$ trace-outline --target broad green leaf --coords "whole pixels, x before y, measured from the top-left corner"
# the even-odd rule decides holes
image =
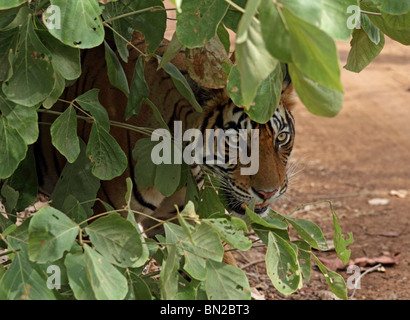
[[[303,278],[304,281],[308,282],[310,281],[311,269],[311,248],[309,244],[307,242],[303,241],[293,241],[292,244],[296,245],[298,249],[298,261],[302,272]]]
[[[343,89],[340,78],[340,72],[338,56],[336,46],[333,39],[323,31],[301,19],[285,8],[283,8],[282,12],[288,26],[291,42],[291,51],[293,63],[297,66],[299,70],[312,80],[324,86],[342,93]]]
[[[120,175],[125,171],[127,164],[127,158],[117,142],[109,133],[106,129],[97,122],[93,123],[86,151],[92,163],[92,173],[98,178],[102,180],[110,180]]]
[[[394,15],[401,15],[409,12],[410,10],[410,4],[408,1],[398,0],[379,0],[377,1],[380,11]]]
[[[39,39],[34,29],[32,16],[28,15],[27,19],[21,27],[19,44],[16,53],[13,58],[13,63],[12,65],[13,73],[7,81],[3,82],[2,89],[7,98],[15,103],[27,106],[32,106],[41,102],[50,94],[54,87],[55,80],[54,71],[50,58],[51,54]],[[23,92],[20,88],[24,88]]]
[[[0,153],[0,178],[4,179],[11,175],[15,170],[20,162],[25,158],[27,150],[27,145],[17,130],[10,126],[6,117],[2,115],[0,117],[0,150],[2,150]]]
[[[172,300],[176,297],[178,289],[178,277],[179,275],[177,271],[179,267],[179,262],[181,257],[177,253],[177,245],[168,245],[167,248],[168,254],[166,260],[163,262],[160,274],[161,292],[161,300]]]
[[[73,195],[69,194],[70,195],[66,195],[66,197],[64,200],[61,211],[65,213],[70,219],[78,224],[82,224],[80,226],[81,228],[85,228],[87,226],[87,222],[85,222],[88,217],[87,212],[86,212],[84,207],[83,206]]]
[[[218,196],[214,188],[210,186],[204,186],[199,192],[199,199],[197,213],[202,218],[208,218],[212,216],[223,216],[225,213],[225,208]]]
[[[141,235],[131,223],[117,214],[112,214],[98,219],[89,225],[86,229],[91,241],[97,250],[111,263],[123,267],[138,267],[144,264],[148,257],[148,250],[144,250]]]
[[[248,1],[246,8],[246,12],[243,16],[240,22],[236,42],[236,48],[235,52],[236,56],[236,62],[241,79],[246,79],[246,81],[242,81],[241,84],[243,103],[247,110],[255,103],[255,96],[260,85],[273,71],[277,67],[278,62],[266,49],[260,25],[254,19],[259,1]]]
[[[289,72],[294,87],[301,101],[311,113],[322,116],[333,117],[339,113],[343,104],[343,93],[337,90],[328,87],[311,79],[300,70],[293,63],[289,65]]]
[[[301,272],[296,252],[294,250],[285,240],[271,232],[269,232],[268,239],[268,246],[266,254],[266,267],[268,275],[276,289],[285,294],[291,294],[302,286],[302,279]]]
[[[143,57],[139,56],[137,61],[135,65],[133,76],[130,87],[130,91],[127,103],[125,114],[125,119],[128,120],[132,116],[138,116],[141,106],[143,102],[149,95],[149,88],[145,80],[144,70]]]
[[[205,219],[203,222],[209,225],[218,232],[222,239],[233,247],[242,250],[247,250],[251,248],[252,244],[249,238],[245,237],[243,228],[247,229],[243,221],[237,218],[231,217],[229,220],[225,218]]]
[[[21,250],[15,253],[13,260],[11,264],[0,280],[0,296],[4,296],[7,300],[55,300],[54,291],[49,289],[47,286],[47,278],[39,267],[30,261],[27,254],[27,246],[24,245]]]
[[[6,213],[13,214],[11,215],[15,214],[19,196],[19,192],[12,187],[7,184],[3,184],[1,188],[1,192],[2,204],[3,204],[6,211]]]
[[[322,232],[318,226],[312,222],[304,219],[295,219],[288,216],[283,216],[293,227],[298,233],[300,237],[310,245],[316,249],[321,250],[329,250],[327,245],[326,240]]]
[[[70,195],[74,196],[79,202],[83,203],[83,206],[86,210],[88,216],[91,216],[92,212],[91,208],[93,205],[96,198],[97,192],[100,187],[100,181],[91,172],[92,165],[85,152],[86,147],[83,141],[80,139],[80,153],[77,159],[72,164],[67,163],[62,171],[58,181],[51,196],[52,202],[52,206],[61,211],[63,211],[64,202],[67,196]]]
[[[27,152],[26,156],[20,163],[18,167],[14,172],[12,176],[8,179],[6,183],[19,193],[18,200],[16,204],[16,211],[18,212],[22,211],[26,208],[34,203],[37,197],[38,193],[38,182],[36,170],[36,165],[33,152]]]
[[[331,205],[332,214],[333,218],[334,236],[333,240],[335,248],[335,250],[338,256],[342,261],[345,264],[347,264],[349,260],[351,252],[351,250],[346,248],[346,247],[354,242],[353,238],[353,234],[351,232],[348,234],[348,238],[346,240],[342,233],[341,228],[338,221],[339,219],[335,211]]]
[[[168,63],[163,66],[163,69],[166,73],[170,75],[176,88],[188,101],[194,108],[197,112],[202,112],[202,108],[198,103],[194,94],[186,79],[181,73],[176,66],[171,63]]]
[[[312,255],[314,258],[320,270],[323,274],[326,281],[331,290],[337,297],[342,299],[347,300],[347,289],[346,284],[342,276],[335,272],[328,270],[322,263],[315,255]]]
[[[135,180],[137,185],[142,188],[148,188],[154,186],[155,181],[156,167],[151,158],[151,154],[152,150],[157,143],[156,141],[153,141],[149,138],[142,138],[137,141],[133,150],[133,157],[136,161],[135,170],[135,177],[133,177]]]
[[[52,207],[42,207],[30,221],[29,232],[28,253],[31,260],[40,263],[44,263],[57,260],[63,256],[65,251],[69,251],[72,246],[79,231],[78,225],[71,220],[64,214],[58,210]]]
[[[56,72],[55,74],[56,80],[52,91],[48,97],[43,101],[42,106],[47,109],[50,109],[58,100],[61,96],[66,86],[66,83],[64,78],[59,74],[61,73]]]
[[[72,163],[76,160],[80,153],[80,148],[79,139],[77,135],[77,125],[76,112],[74,108],[70,105],[54,122],[50,128],[52,143],[60,153],[64,155],[69,163]]]
[[[114,51],[110,47],[106,41],[104,41],[105,53],[105,58],[107,66],[107,72],[110,83],[115,87],[122,91],[128,99],[129,93],[130,95],[130,90],[128,86],[128,82],[123,68],[121,64]]]
[[[167,243],[176,243],[180,249],[200,257],[217,261],[222,261],[224,250],[217,232],[211,227],[205,224],[201,224],[191,235],[191,239],[186,235],[181,226],[166,222],[164,225]]]
[[[99,94],[99,89],[94,88],[81,95],[76,98],[76,100],[81,107],[85,110],[91,113],[92,117],[108,132],[110,127],[109,117],[107,112],[105,108],[100,104],[98,96]]]
[[[398,30],[409,29],[410,27],[410,12],[405,13],[407,14],[397,15],[393,15],[382,12],[382,16],[383,18],[386,22],[388,26],[394,29]]]
[[[127,277],[129,289],[128,295],[130,299],[135,300],[152,300],[153,298],[150,289],[145,281],[139,277],[136,273],[131,270],[127,273]]]
[[[34,107],[27,107],[16,104],[4,98],[0,92],[0,110],[7,119],[9,126],[17,130],[17,131],[26,144],[31,144],[37,141],[38,136],[39,132],[38,125],[38,118],[36,110]]]
[[[378,45],[380,41],[382,35],[379,29],[374,25],[366,14],[362,14],[360,17],[360,25],[361,27],[365,32],[371,41],[376,45]]]
[[[242,12],[232,7],[229,7],[223,19],[223,24],[228,28],[232,30],[236,33],[237,32],[239,23],[242,16]],[[245,8],[247,0],[233,0],[233,2],[237,5],[242,8]]]
[[[278,219],[270,218],[264,219],[262,218],[258,215],[248,208],[246,208],[245,219],[245,220],[248,225],[255,224],[266,227],[266,228],[271,229],[287,230],[288,226],[288,225],[285,221]]]
[[[3,0],[0,5],[0,9],[2,10],[11,8],[16,7],[25,2],[25,0]]]
[[[96,297],[93,291],[92,285],[89,278],[85,261],[85,254],[74,254],[68,253],[64,261],[64,265],[66,266],[70,287],[72,290],[76,299],[79,300],[95,300]]]
[[[90,48],[95,47],[102,43],[105,36],[104,29],[100,15],[101,15],[102,9],[97,1],[93,0],[77,0],[73,2],[72,1],[58,0],[50,0],[51,5],[55,6],[59,10],[46,10],[43,14],[43,21],[51,34],[62,42],[69,46],[79,48]]]
[[[290,37],[289,32],[282,17],[282,13],[278,7],[270,0],[261,0],[261,3],[259,7],[259,18],[261,25],[261,29],[266,48],[272,56],[283,62],[290,62],[292,61],[290,45]]]
[[[206,261],[205,259],[194,254],[188,251],[185,251],[184,254],[185,260],[184,269],[190,276],[191,277],[197,280],[204,281],[206,278],[207,271],[206,266]]]
[[[353,37],[350,43],[351,48],[347,60],[347,64],[343,67],[348,70],[354,72],[360,72],[372,62],[379,54],[382,50],[384,46],[385,42],[384,35],[380,33],[380,41],[376,46],[370,39],[365,31],[361,28],[362,29],[355,29],[353,32]]]
[[[169,127],[163,118],[158,108],[150,99],[146,98],[143,102],[149,105],[151,108],[154,117],[163,129],[165,129],[170,132],[170,128]]]
[[[46,30],[38,30],[37,33],[40,39],[43,44],[49,51],[52,57],[51,61],[54,69],[60,73],[64,79],[71,80],[77,79],[81,74],[80,49],[71,47],[64,44],[55,38]]]
[[[85,270],[93,292],[97,300],[122,300],[126,295],[128,291],[127,281],[125,277],[102,256],[86,244],[84,246],[84,254]]]
[[[187,0],[182,2],[180,14],[177,11],[177,21],[176,32],[179,40],[188,48],[201,47],[205,44],[206,41],[212,39],[216,34],[217,28],[228,9],[229,5],[225,1],[203,0],[195,0],[197,1]]]
[[[384,16],[374,15],[368,15],[369,18],[374,25],[379,28],[381,32],[382,32],[386,35],[394,40],[399,42],[405,45],[410,45],[410,27],[405,28],[401,29],[394,29],[385,19],[390,20],[385,13]],[[368,11],[376,13],[381,13],[373,1],[361,1],[360,6],[362,10]],[[399,25],[404,22],[404,28],[409,19],[404,18],[404,20],[398,20]],[[388,22],[392,23],[397,22],[397,18],[393,18]]]
[[[236,267],[212,260],[207,260],[206,265],[207,269],[207,273],[205,281],[205,288],[207,296],[209,300],[249,300],[251,297],[250,287],[245,273],[240,269]]]
[[[326,32],[334,39],[339,40],[348,41],[352,32],[348,27],[346,22],[350,14],[346,12],[348,7],[354,5],[358,6],[358,0],[340,0],[336,1],[330,0],[321,0],[321,9],[321,15],[320,28]]]
[[[155,52],[163,39],[166,26],[166,11],[157,8],[164,8],[164,3],[160,0],[141,0],[137,1],[131,0],[118,0],[120,1],[111,2],[106,5],[103,13],[105,20],[111,24],[115,31],[119,33],[122,37],[131,42],[131,39],[133,30],[137,30],[144,34],[145,41],[148,46],[148,52],[152,53]],[[119,36],[114,31],[114,38],[116,45],[119,49],[120,56],[127,63],[128,55],[127,43]],[[155,7],[157,10],[144,10],[151,7]],[[116,20],[116,17],[120,16],[128,14],[128,15]],[[135,14],[130,14],[133,12],[138,12]]]
[[[18,33],[19,28],[15,28],[11,30],[1,31],[0,29],[0,81],[7,80],[10,76],[12,64],[9,58],[14,56],[16,49]]]

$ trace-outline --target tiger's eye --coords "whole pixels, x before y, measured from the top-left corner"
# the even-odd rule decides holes
[[[287,133],[283,132],[284,133],[279,134],[277,138],[278,141],[281,142],[285,141],[287,138]]]

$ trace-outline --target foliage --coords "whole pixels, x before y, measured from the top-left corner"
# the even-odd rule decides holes
[[[144,56],[153,56],[163,37],[166,26],[166,11],[161,0],[130,1],[62,0],[36,1],[7,0],[0,3],[0,162],[1,196],[8,218],[0,214],[0,247],[6,248],[10,259],[6,269],[0,264],[0,299],[250,299],[250,288],[244,272],[235,267],[222,263],[224,249],[221,243],[227,243],[235,250],[249,250],[253,245],[246,233],[253,229],[266,247],[266,268],[271,281],[279,291],[289,295],[310,279],[311,257],[315,260],[332,290],[338,297],[346,298],[346,286],[341,276],[326,269],[311,250],[327,250],[326,241],[318,226],[311,222],[272,212],[264,220],[248,208],[244,221],[224,214],[224,208],[211,184],[199,191],[186,165],[154,165],[148,157],[156,144],[147,139],[139,140],[132,153],[138,164],[135,169],[137,182],[145,187],[155,186],[166,196],[187,185],[186,207],[171,221],[157,221],[165,227],[165,236],[157,236],[157,242],[143,238],[134,218],[135,213],[130,206],[131,182],[126,196],[126,209],[116,210],[104,203],[107,212],[96,218],[92,209],[101,180],[110,180],[122,174],[127,166],[126,156],[110,133],[112,125],[143,133],[143,129],[111,121],[98,99],[98,89],[91,89],[67,104],[65,112],[54,111],[53,107],[66,87],[71,85],[81,74],[80,51],[104,44],[110,82],[129,99],[124,119],[137,115],[142,102],[150,105],[163,128],[168,129],[157,108],[148,98],[149,90],[145,82],[142,56],[136,65],[132,81],[128,84],[119,59],[127,63],[129,42],[134,29],[142,32],[150,48]],[[385,35],[405,45],[410,44],[410,7],[406,1],[360,0],[361,12],[346,11],[349,6],[358,4],[357,0],[332,1],[280,0],[190,0],[174,1],[177,13],[177,30],[159,66],[172,77],[177,88],[197,112],[202,110],[185,78],[169,60],[182,48],[186,48],[188,61],[207,52],[219,52],[218,69],[200,84],[215,88],[228,80],[228,92],[235,103],[244,107],[251,118],[264,123],[273,115],[280,95],[285,62],[300,99],[312,113],[323,116],[336,116],[342,107],[343,93],[335,41],[352,39],[346,69],[360,73],[383,49]],[[16,214],[34,202],[38,189],[34,158],[30,147],[38,138],[38,112],[54,113],[57,117],[51,125],[52,144],[68,161],[52,195],[52,207],[44,208],[20,225],[16,226]],[[346,247],[353,241],[351,234],[347,240],[342,235],[336,214],[330,204],[335,229],[334,244],[339,257],[346,263],[351,253]],[[78,138],[76,128],[79,119],[93,123],[88,145]],[[236,32],[234,64],[227,58],[230,42],[227,28]],[[301,239],[291,242],[288,231],[291,226]],[[161,267],[161,271],[146,271],[154,259]],[[118,51],[116,55],[104,39],[113,39]],[[58,277],[59,290],[50,290],[50,286]],[[49,266],[57,266],[59,277],[49,271]],[[82,110],[85,116],[79,116],[75,109]]]

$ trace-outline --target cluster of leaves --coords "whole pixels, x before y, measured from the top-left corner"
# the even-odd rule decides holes
[[[214,215],[208,218],[200,218],[192,202],[188,202],[183,211],[176,214],[177,223],[161,221],[165,229],[165,237],[158,235],[157,241],[143,238],[130,207],[132,182],[128,180],[126,220],[114,209],[101,215],[94,223],[87,223],[96,217],[85,219],[79,213],[81,206],[77,202],[69,211],[71,216],[51,207],[44,207],[18,227],[12,223],[1,233],[1,239],[7,243],[12,262],[7,271],[0,269],[0,299],[182,299],[250,299],[250,287],[245,274],[241,269],[222,262],[224,254],[223,241],[238,250],[249,250],[253,244],[246,234],[251,227],[267,247],[266,266],[268,274],[276,288],[285,294],[289,294],[302,287],[303,281],[309,281],[311,268],[311,257],[314,258],[331,289],[338,297],[347,299],[347,290],[343,278],[336,273],[328,270],[313,253],[311,249],[328,250],[327,242],[318,226],[309,221],[280,215],[272,211],[265,220],[247,208],[245,220],[223,215]],[[338,255],[346,263],[350,255],[347,245],[354,241],[351,234],[346,241],[341,233],[336,213],[331,205],[335,230],[334,241]],[[296,230],[302,240],[291,241],[288,234],[289,225]],[[153,259],[161,266],[161,271],[153,271],[148,268]]]
[[[224,208],[212,187],[198,191],[186,165],[156,165],[144,160],[154,146],[150,140],[139,140],[132,153],[138,161],[135,170],[138,184],[147,187],[154,185],[167,197],[184,185],[189,185],[185,203],[194,203],[178,215],[179,225],[158,221],[165,226],[166,235],[155,244],[142,238],[132,218],[119,220],[118,212],[106,204],[107,215],[88,226],[100,180],[109,180],[122,174],[127,165],[127,157],[109,132],[112,125],[144,133],[143,129],[111,121],[98,99],[98,89],[91,89],[68,103],[64,112],[52,110],[63,91],[81,75],[80,51],[104,44],[110,82],[128,98],[124,119],[137,115],[142,103],[150,104],[160,125],[169,130],[157,108],[149,99],[149,89],[145,82],[142,58],[137,61],[132,82],[128,83],[120,61],[128,61],[128,46],[134,30],[143,32],[149,50],[141,56],[153,56],[163,38],[166,26],[166,13],[162,0],[120,1],[77,0],[73,2],[61,0],[5,0],[0,5],[0,162],[1,196],[8,218],[0,215],[0,246],[9,250],[12,264],[6,270],[0,265],[0,297],[9,298],[116,298],[249,298],[249,287],[242,270],[221,264],[221,239],[240,251],[252,246],[243,231],[253,228],[267,247],[267,270],[275,286],[284,293],[290,293],[300,287],[303,279],[309,278],[311,255],[315,259],[332,289],[338,296],[346,297],[344,284],[340,277],[324,268],[312,253],[311,248],[323,250],[323,236],[318,227],[309,222],[275,214],[264,220],[248,210],[246,226],[238,219],[223,216]],[[335,40],[349,40],[353,30],[346,23],[350,16],[346,10],[349,5],[359,5],[357,0],[332,1],[276,0],[174,0],[177,12],[176,32],[159,66],[173,78],[175,86],[197,111],[201,109],[183,75],[170,61],[182,48],[186,49],[188,70],[192,78],[207,87],[218,88],[228,83],[228,91],[235,103],[244,107],[252,119],[264,123],[271,117],[279,101],[286,62],[296,90],[303,103],[312,113],[324,116],[334,116],[341,110],[343,95]],[[362,0],[359,7],[369,13],[359,13],[360,29],[354,29],[347,69],[359,72],[375,58],[384,44],[384,34],[404,44],[409,44],[409,7],[407,2],[380,0]],[[54,113],[58,116],[51,126],[52,144],[68,161],[52,195],[52,208],[45,208],[17,228],[15,214],[34,202],[38,188],[35,161],[29,147],[38,140],[38,112]],[[59,293],[46,289],[47,267],[50,263],[61,268],[63,290]],[[91,122],[92,128],[87,146],[78,138],[76,130],[79,118]],[[334,212],[336,248],[344,261],[348,255],[343,238]],[[162,265],[159,282],[142,270],[152,258]],[[236,32],[234,64],[229,58],[230,39],[227,28]],[[291,243],[287,231],[290,224],[303,240]],[[107,37],[114,40],[118,55],[104,41]],[[193,279],[188,283],[176,270],[182,270]],[[77,116],[76,109],[82,110],[85,116]],[[197,69],[203,65],[205,77]],[[207,64],[213,58],[217,63]]]

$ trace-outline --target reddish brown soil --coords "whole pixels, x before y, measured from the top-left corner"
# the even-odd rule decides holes
[[[302,171],[296,175],[286,198],[274,207],[280,213],[288,214],[299,205],[324,200],[332,200],[340,219],[343,233],[353,232],[354,244],[350,246],[352,260],[378,257],[382,255],[398,255],[398,264],[384,265],[383,270],[369,273],[362,277],[361,288],[354,292],[354,299],[410,299],[410,85],[410,48],[387,39],[385,47],[379,57],[358,75],[343,69],[342,78],[345,90],[344,108],[335,118],[323,118],[310,114],[300,102],[294,113],[296,120],[296,139],[293,159]],[[312,280],[296,293],[285,297],[274,289],[266,275],[263,258],[264,254],[261,250],[253,249],[249,252],[235,254],[251,282],[266,299],[326,299],[332,297],[323,277],[319,271],[312,271]],[[311,205],[295,213],[295,217],[308,219],[318,224],[329,241],[333,238],[332,216],[328,204]],[[338,43],[341,65],[345,65],[349,49],[349,43]],[[388,203],[384,205],[371,205],[368,201],[375,198],[387,199]],[[331,259],[336,257],[335,251],[327,252],[318,252],[316,256]],[[342,269],[341,274],[346,279],[351,275]],[[402,190],[402,197],[393,194],[398,190]],[[352,296],[354,290],[349,290],[347,295]]]

